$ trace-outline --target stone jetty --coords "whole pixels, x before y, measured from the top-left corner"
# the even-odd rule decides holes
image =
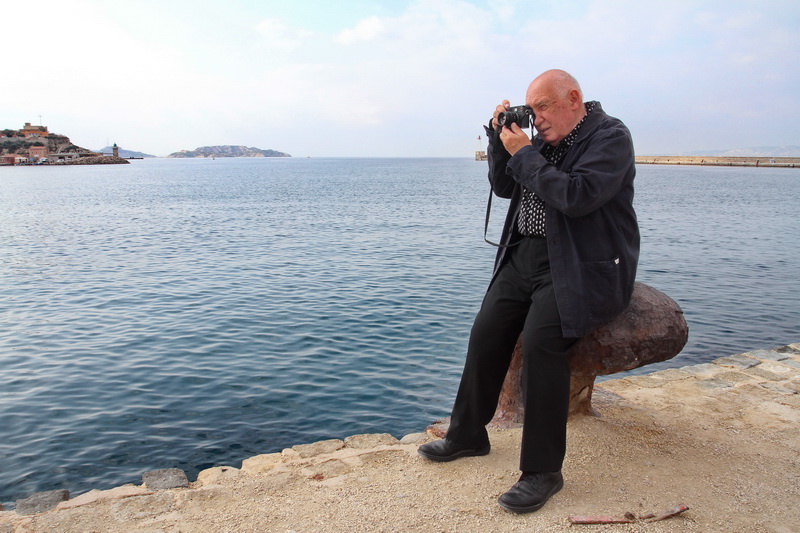
[[[98,156],[82,157],[65,161],[58,164],[75,165],[85,165],[108,164],[130,164],[129,160],[116,156],[104,156],[100,155]]]
[[[386,434],[361,435],[301,445],[246,459],[240,464],[206,469],[191,483],[176,468],[144,474],[142,483],[68,497],[66,491],[49,491],[18,500],[16,510],[0,511],[0,533],[79,532],[328,532],[466,531],[631,532],[795,532],[800,519],[800,343],[720,357],[714,362],[613,379],[595,385],[592,405],[595,414],[571,417],[568,428],[568,453],[564,467],[565,487],[538,512],[519,516],[500,509],[495,500],[518,478],[519,428],[490,428],[492,451],[488,456],[466,458],[450,463],[430,463],[417,455],[416,447],[434,437],[425,431],[398,439]],[[625,525],[572,525],[576,518],[628,520]],[[668,510],[689,508],[675,516]]]
[[[774,167],[795,168],[800,168],[800,157],[725,157],[703,156],[636,156],[635,161],[638,164],[683,165],[718,166]]]

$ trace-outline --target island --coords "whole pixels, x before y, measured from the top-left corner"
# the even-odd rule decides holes
[[[115,147],[117,148],[118,156],[119,157],[129,159],[133,159],[156,158],[157,156],[150,154],[137,151],[124,149],[120,147],[118,147],[114,144],[114,145],[105,147],[97,150],[98,153],[107,154],[113,154]]]
[[[262,149],[237,145],[219,145],[215,146],[205,146],[199,147],[194,150],[184,150],[172,153],[166,157],[173,158],[203,158],[226,157],[292,157],[289,154],[270,149]]]

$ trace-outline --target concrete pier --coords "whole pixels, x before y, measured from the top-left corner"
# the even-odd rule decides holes
[[[685,165],[718,166],[772,167],[795,168],[800,168],[800,157],[724,157],[702,156],[636,156],[635,160],[637,164]]]

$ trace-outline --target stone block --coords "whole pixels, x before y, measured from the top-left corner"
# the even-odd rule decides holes
[[[274,469],[281,461],[284,456],[280,453],[273,453],[269,454],[261,454],[244,460],[240,471],[248,475],[259,475]]]
[[[27,515],[43,512],[53,509],[60,503],[69,499],[69,490],[62,489],[35,493],[27,498],[16,501],[16,511],[18,514]]]
[[[775,401],[781,404],[794,408],[800,408],[800,394],[781,394],[775,398]]]
[[[790,357],[788,353],[781,352],[773,350],[755,350],[750,352],[746,352],[744,355],[764,360],[781,361]]]
[[[347,474],[353,471],[353,467],[340,460],[328,460],[314,466],[310,472],[309,479],[319,481]]]
[[[770,369],[758,367],[747,370],[749,374],[771,381],[781,381],[789,378],[791,375],[790,373],[786,372],[775,371],[775,369]]]
[[[216,486],[211,486],[183,491],[176,493],[174,498],[175,506],[179,511],[179,513],[185,516],[194,516],[200,513],[207,513],[213,509],[222,502],[231,497],[228,487]],[[196,533],[201,530],[203,533],[220,531],[215,528],[207,528],[203,529],[197,529],[189,530]],[[151,532],[167,533],[162,528]],[[177,528],[177,532],[183,532],[187,530],[182,528]]]
[[[760,361],[751,357],[749,357],[743,354],[739,354],[717,358],[712,363],[722,366],[740,369],[748,369],[758,365]]]
[[[59,503],[57,507],[59,510],[82,506],[99,501],[114,499],[120,499],[135,496],[149,495],[154,493],[140,486],[129,484],[107,490],[92,490],[69,500]]]
[[[787,359],[783,360],[780,360],[779,363],[786,366],[791,367],[791,368],[800,370],[800,361],[797,361],[793,359]]]
[[[299,445],[295,445],[291,449],[299,454],[300,458],[307,458],[323,454],[332,453],[345,447],[345,442],[339,439],[331,439],[329,440],[319,441],[315,443]]]
[[[789,381],[783,384],[786,388],[793,390],[796,393],[800,393],[800,383],[793,381]]]
[[[363,434],[351,436],[344,439],[345,447],[357,449],[367,449],[385,445],[396,445],[400,443],[396,438],[389,434],[383,433],[385,434]]]
[[[217,484],[226,479],[232,479],[236,477],[240,474],[240,470],[230,466],[222,466],[218,467],[215,467],[204,470],[198,473],[197,481],[201,486]]]
[[[798,393],[791,388],[786,387],[776,383],[768,382],[758,384],[762,387],[769,391],[784,395],[794,395]]]
[[[188,478],[183,470],[174,468],[164,469],[147,472],[142,477],[143,483],[149,490],[162,490],[178,488],[184,488],[189,486]]]
[[[400,444],[407,445],[411,445],[422,444],[430,440],[430,438],[428,434],[424,432],[420,432],[418,433],[414,433],[408,434],[404,436],[400,439]]]
[[[734,384],[742,383],[754,380],[756,378],[749,373],[740,371],[726,370],[717,373],[714,377],[716,379],[725,381]]]
[[[691,373],[678,369],[667,369],[659,371],[649,374],[653,377],[665,380],[666,381],[676,381],[686,379],[693,377]]]
[[[654,375],[643,375],[641,376],[633,376],[625,378],[625,382],[626,381],[636,386],[644,388],[657,388],[662,386],[668,382]]]
[[[702,389],[712,389],[710,390],[719,389],[730,388],[735,385],[729,381],[723,379],[715,378],[710,378],[708,379],[698,380],[694,382],[694,385]]]
[[[692,365],[681,367],[680,370],[693,374],[698,375],[710,375],[718,372],[719,368],[711,363],[704,363],[702,364]]]
[[[175,497],[174,493],[166,491],[163,491],[152,494],[133,498],[126,498],[111,503],[110,508],[110,513],[112,520],[119,522],[125,522],[131,524],[139,523],[149,520],[153,520],[160,516],[166,515],[172,512],[175,508]],[[138,531],[148,531],[148,529],[142,528]],[[150,529],[154,533],[158,529]]]

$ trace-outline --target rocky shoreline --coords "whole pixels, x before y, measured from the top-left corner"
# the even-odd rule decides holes
[[[686,531],[791,532],[800,522],[800,510],[796,505],[800,484],[800,343],[724,357],[710,363],[605,381],[595,388],[595,416],[577,416],[570,419],[565,489],[534,515],[513,515],[496,506],[495,499],[516,480],[520,429],[491,428],[492,454],[438,465],[417,457],[416,447],[432,438],[427,432],[408,435],[399,440],[387,434],[360,435],[302,445],[245,459],[240,467],[220,466],[202,471],[192,483],[177,469],[144,474],[142,485],[126,485],[103,491],[92,491],[70,499],[65,491],[48,491],[18,501],[16,510],[0,511],[0,533],[70,532],[335,531],[535,531]],[[635,517],[625,525],[570,525],[570,515],[626,515]],[[637,518],[679,505],[688,506],[689,511],[657,523]]]

